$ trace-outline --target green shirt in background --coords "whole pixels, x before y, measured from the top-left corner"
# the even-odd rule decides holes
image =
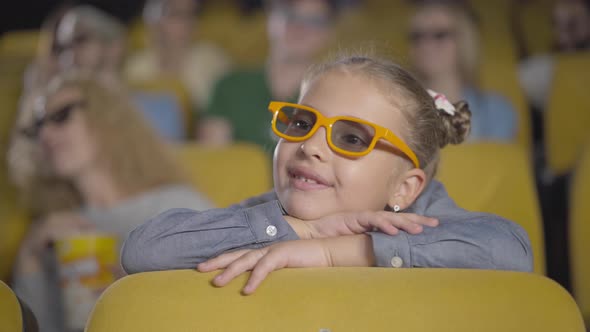
[[[217,117],[226,119],[231,123],[233,130],[234,141],[250,142],[258,145],[271,157],[278,139],[271,130],[272,115],[268,110],[269,102],[273,99],[264,67],[254,69],[233,71],[220,80],[215,87],[209,106],[203,116],[208,117]]]

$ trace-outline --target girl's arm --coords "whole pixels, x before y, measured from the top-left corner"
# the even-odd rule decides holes
[[[399,267],[425,267],[470,268],[532,271],[532,253],[526,232],[516,224],[492,215],[472,213],[465,211],[463,217],[474,218],[461,221],[441,221],[438,228],[426,228],[423,233],[413,235],[403,232],[393,236],[372,231],[371,236],[365,234],[306,240],[290,241],[255,250],[239,251],[225,254],[199,265],[198,269],[203,272],[224,269],[212,282],[218,286],[223,286],[242,273],[252,270],[251,276],[243,290],[245,294],[252,294],[268,274],[275,270],[288,267],[368,266]]]
[[[279,241],[300,239],[283,217],[281,208],[277,200],[265,201],[264,197],[255,201],[256,205],[250,207],[248,203],[223,209],[213,209],[199,212],[187,209],[174,209],[164,212],[131,232],[123,246],[121,256],[122,265],[127,273],[133,273],[158,270],[179,269],[187,269],[194,268],[198,263],[231,250],[249,248],[260,248]]]
[[[145,224],[132,231],[123,246],[121,260],[126,273],[133,273],[158,270],[195,268],[197,264],[226,252],[241,249],[253,249],[265,247],[275,243],[302,238],[322,238],[365,233],[375,228],[391,234],[396,234],[402,229],[412,233],[422,232],[423,225],[436,226],[437,220],[412,214],[396,214],[386,211],[339,214],[312,221],[303,221],[283,215],[282,209],[274,194],[270,193],[249,200],[226,209],[214,209],[200,212],[186,209],[174,209],[159,215]]]
[[[512,222],[496,216],[488,214],[463,211],[462,215],[440,218],[439,226],[435,229],[425,228],[421,234],[408,234],[401,231],[399,235],[391,236],[376,232],[370,233],[377,266],[388,267],[425,267],[470,268],[527,271],[533,271],[533,255],[528,236],[522,227]]]

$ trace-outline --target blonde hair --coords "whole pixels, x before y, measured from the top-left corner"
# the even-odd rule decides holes
[[[89,132],[95,139],[100,160],[112,176],[120,191],[127,197],[164,185],[184,183],[185,179],[171,153],[132,104],[124,90],[119,86],[107,87],[104,83],[86,76],[69,73],[57,77],[44,89],[31,94],[24,100],[12,138],[8,156],[9,170],[13,181],[20,190],[27,204],[35,213],[44,214],[53,211],[80,207],[83,203],[81,195],[70,180],[57,176],[44,160],[38,142],[22,135],[19,130],[29,125],[34,118],[34,113],[38,103],[48,99],[65,89],[76,89],[82,94],[84,101],[83,115]]]
[[[462,101],[455,104],[456,110],[455,114],[451,115],[437,108],[433,99],[417,79],[399,65],[389,60],[370,55],[349,55],[345,54],[317,65],[309,70],[303,81],[301,89],[301,95],[305,94],[311,82],[324,74],[334,71],[342,71],[359,75],[370,80],[375,86],[381,90],[394,106],[400,109],[405,120],[407,129],[405,133],[397,133],[415,153],[420,163],[421,167],[431,179],[435,174],[439,157],[439,150],[448,144],[460,144],[469,135],[471,114],[467,104]],[[403,102],[398,101],[401,95]]]
[[[480,57],[480,35],[477,18],[472,9],[465,4],[448,1],[424,1],[417,4],[416,12],[432,8],[439,9],[445,11],[451,16],[454,23],[454,28],[453,32],[455,37],[457,47],[459,71],[464,82],[470,84],[477,85],[479,73]]]

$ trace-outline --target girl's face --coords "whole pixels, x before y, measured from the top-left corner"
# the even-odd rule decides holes
[[[349,158],[334,152],[329,146],[326,139],[326,130],[322,126],[308,140],[301,142],[292,142],[281,139],[277,145],[274,157],[274,179],[275,189],[281,202],[289,215],[306,220],[315,219],[336,213],[371,210],[382,210],[389,204],[395,203],[392,198],[401,181],[401,175],[412,166],[394,147],[382,140],[377,145],[369,154],[359,158]],[[399,136],[402,132],[403,122],[402,115],[372,82],[360,76],[340,71],[333,71],[321,75],[310,83],[308,88],[301,97],[300,104],[312,107],[319,111],[326,117],[347,115],[378,124],[391,130]]]
[[[96,162],[97,151],[94,137],[89,133],[85,115],[85,101],[80,91],[73,88],[64,88],[48,99],[45,109],[44,116],[45,121],[39,130],[39,142],[45,158],[49,163],[54,172],[61,177],[72,179],[78,176]]]
[[[434,78],[444,75],[450,72],[458,71],[458,48],[456,42],[457,38],[455,30],[455,26],[451,13],[441,7],[431,6],[420,10],[412,19],[409,35],[410,49],[411,57],[416,68],[419,72],[426,76],[427,79]]]

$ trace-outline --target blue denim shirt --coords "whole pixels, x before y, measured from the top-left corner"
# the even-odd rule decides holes
[[[439,226],[434,228],[425,227],[423,232],[415,235],[400,231],[398,235],[389,235],[379,232],[370,232],[377,266],[470,268],[533,271],[532,251],[527,233],[518,225],[495,215],[466,211],[456,206],[441,183],[433,180],[412,206],[404,211],[439,218]],[[267,246],[280,241],[297,240],[298,236],[283,217],[283,210],[275,194],[271,192],[226,209],[214,209],[200,212],[188,209],[175,209],[162,213],[130,233],[122,249],[122,266],[129,273],[174,269],[194,269],[197,264],[227,251]]]
[[[471,131],[469,136],[469,140],[478,141],[502,141],[509,142],[515,140],[518,129],[518,116],[513,106],[508,99],[499,94],[480,91],[473,88],[466,88],[463,92],[463,96],[469,107],[472,113],[471,122]]]

